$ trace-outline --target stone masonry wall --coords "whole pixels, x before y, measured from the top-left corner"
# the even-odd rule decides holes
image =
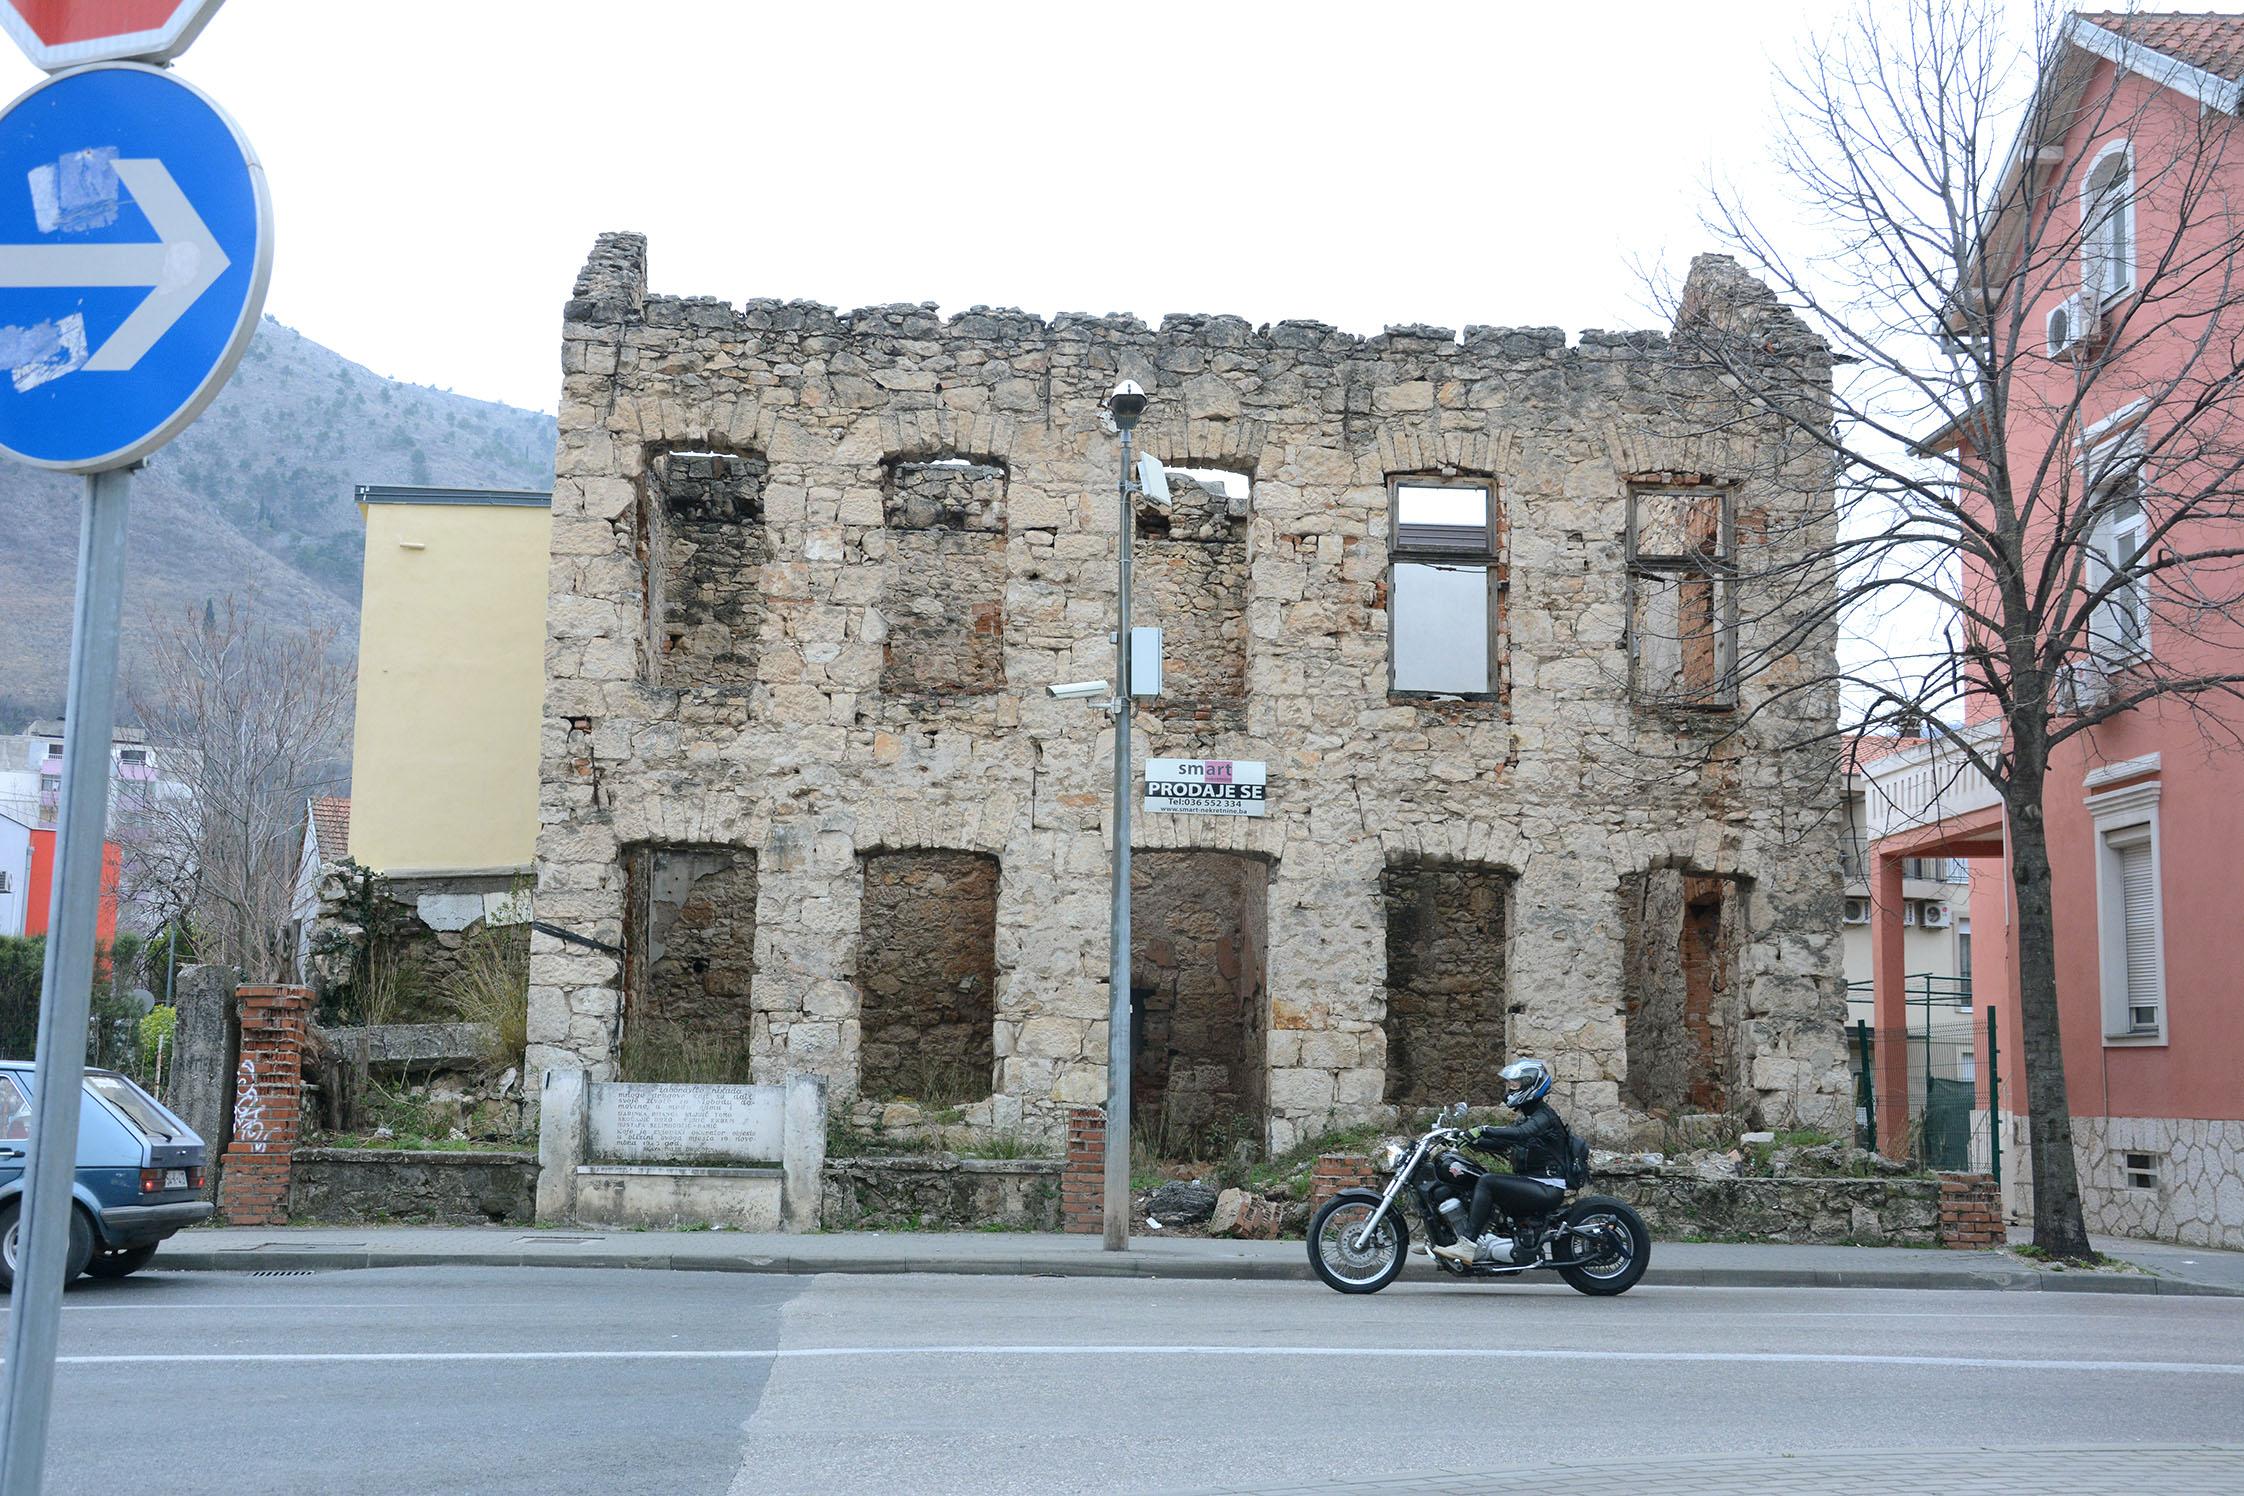
[[[1383,870],[1382,890],[1386,913],[1386,1100],[1402,1107],[1440,1106],[1459,1101],[1485,1106],[1500,1102],[1503,1088],[1499,1073],[1506,1062],[1506,914],[1511,876],[1504,870],[1478,865],[1400,860]]]
[[[1827,469],[1812,444],[1742,410],[1720,380],[1654,335],[1408,327],[1366,339],[1317,324],[1184,315],[1163,322],[888,306],[847,313],[796,302],[727,303],[647,294],[643,239],[600,238],[564,314],[537,912],[541,920],[614,945],[626,918],[625,848],[644,843],[739,846],[757,855],[753,1062],[758,1079],[818,1072],[848,1101],[860,1079],[863,854],[920,847],[1000,858],[993,1005],[996,1090],[969,1121],[1056,1135],[1067,1108],[1104,1095],[1109,724],[1043,684],[1112,674],[1118,440],[1102,426],[1102,397],[1125,376],[1152,394],[1139,444],[1169,466],[1237,471],[1253,481],[1242,534],[1243,694],[1225,716],[1138,709],[1140,752],[1264,760],[1271,788],[1266,818],[1137,817],[1139,848],[1249,853],[1268,877],[1263,1046],[1268,1143],[1282,1148],[1335,1122],[1386,1116],[1386,865],[1443,858],[1518,869],[1506,950],[1510,1052],[1551,1058],[1567,1115],[1595,1132],[1630,1128],[1622,934],[1614,893],[1626,875],[1665,866],[1752,880],[1755,916],[1736,945],[1736,1099],[1766,1124],[1839,1127],[1846,1110],[1832,793],[1809,740],[1837,715],[1832,693],[1800,685],[1831,666],[1830,627],[1743,606],[1740,658],[1799,628],[1804,651],[1746,682],[1735,713],[1648,710],[1629,691],[1626,514],[1632,484],[1727,484],[1743,535],[1790,556],[1822,542],[1832,512]],[[892,690],[890,624],[916,581],[896,559],[890,500],[899,466],[948,457],[1004,469],[999,691],[955,696]],[[1489,701],[1390,696],[1387,627],[1391,484],[1401,476],[1485,476],[1496,491],[1502,549],[1491,572],[1504,691]],[[672,645],[659,674],[643,669],[669,552],[648,555],[638,514],[664,452],[754,454],[757,502],[735,516],[737,612],[701,684]],[[622,971],[614,958],[538,934],[533,949],[530,1065],[583,1064],[612,1075]],[[1695,265],[1684,304],[1798,379],[1802,414],[1820,419],[1829,355],[1767,291],[1724,260]]]

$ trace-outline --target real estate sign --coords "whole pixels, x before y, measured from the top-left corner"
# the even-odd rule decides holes
[[[1158,759],[1146,761],[1144,809],[1149,812],[1260,817],[1266,814],[1266,766],[1262,761]]]

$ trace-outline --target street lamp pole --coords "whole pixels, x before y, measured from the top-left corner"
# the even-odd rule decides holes
[[[1132,437],[1148,399],[1137,383],[1124,379],[1113,391],[1106,405],[1122,438],[1122,459],[1118,485],[1118,587],[1114,720],[1108,1084],[1102,1208],[1105,1250],[1118,1252],[1127,1248],[1131,1208],[1130,1177],[1131,1031],[1131,710],[1131,606],[1134,527]]]

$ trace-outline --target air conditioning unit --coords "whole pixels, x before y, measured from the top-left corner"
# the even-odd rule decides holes
[[[2089,659],[2077,659],[2060,664],[2055,682],[2055,707],[2061,713],[2077,713],[2093,709],[2103,704],[2107,696],[2109,683],[2107,675],[2099,663]]]
[[[1844,900],[1843,923],[1849,925],[1867,925],[1870,921],[1870,900],[1862,897],[1848,897]]]
[[[1952,909],[1948,903],[1928,901],[1924,904],[1921,923],[1926,928],[1936,929],[1948,927],[1952,921]]]
[[[2083,350],[2097,332],[2098,310],[2094,298],[2077,294],[2066,298],[2050,310],[2045,323],[2045,342],[2048,356],[2055,358],[2073,355]]]

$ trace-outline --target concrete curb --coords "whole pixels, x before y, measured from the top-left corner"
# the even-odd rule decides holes
[[[586,1268],[811,1275],[818,1274],[1115,1277],[1179,1280],[1314,1281],[1306,1261],[1269,1259],[1196,1260],[1141,1254],[944,1258],[907,1255],[841,1256],[799,1252],[727,1255],[605,1250],[596,1252],[467,1250],[446,1252],[328,1247],[194,1250],[166,1246],[151,1265],[159,1270],[250,1273],[434,1267]],[[1655,1259],[1644,1284],[1683,1287],[1961,1290],[2244,1297],[2244,1291],[2148,1274],[2059,1273],[2027,1269],[1829,1269],[1722,1267],[1661,1268]],[[1557,1281],[1550,1274],[1523,1281]]]

